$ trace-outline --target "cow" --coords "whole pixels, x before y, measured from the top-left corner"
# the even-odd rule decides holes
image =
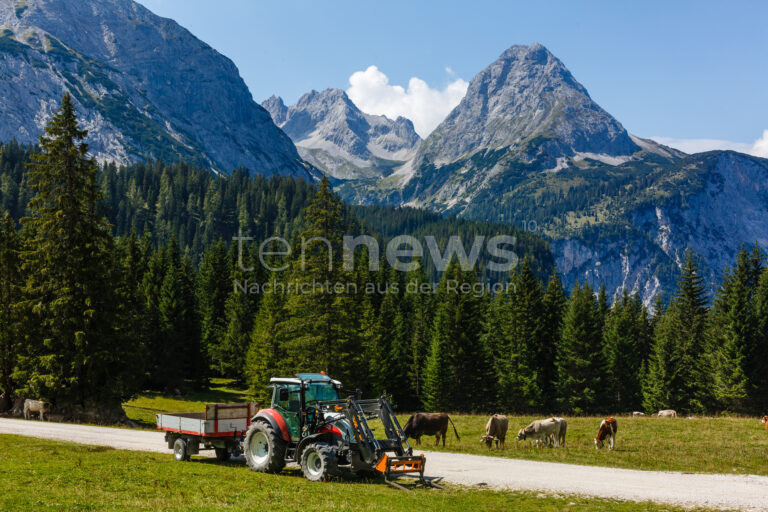
[[[761,417],[761,422],[764,424],[766,429],[768,429],[768,415]]]
[[[669,418],[676,418],[677,416],[677,412],[673,410],[669,409],[667,410],[661,410],[655,415],[660,418],[662,417]]]
[[[501,449],[505,449],[505,439],[508,428],[508,420],[506,416],[497,414],[490,417],[486,425],[485,435],[480,437],[480,441],[485,443],[488,449],[490,450],[494,441],[495,441],[497,450],[499,448],[499,444],[501,444]]]
[[[26,399],[24,402],[24,408],[23,412],[24,416],[24,419],[29,420],[31,416],[31,413],[38,413],[40,421],[44,421],[44,414],[50,411],[50,404],[39,400]]]
[[[519,430],[517,437],[517,441],[524,440],[529,438],[535,441],[537,446],[545,445],[550,446],[554,436],[558,436],[560,431],[560,424],[553,418],[542,420],[537,420],[533,422],[526,427]]]
[[[415,413],[409,417],[403,429],[406,438],[414,438],[420,446],[420,438],[424,435],[436,435],[435,447],[438,445],[441,437],[443,446],[445,446],[446,436],[448,425],[450,423],[459,442],[460,438],[454,425],[448,415],[444,413]]]
[[[567,430],[567,423],[564,418],[556,417],[552,417],[553,420],[558,423],[557,432],[553,436],[554,446],[564,446]]]
[[[603,449],[605,439],[608,438],[609,446],[609,450],[614,450],[615,437],[617,430],[617,422],[615,418],[611,417],[606,417],[601,423],[598,432],[597,437],[595,437],[594,441],[596,449]]]
[[[645,413],[637,411],[634,411],[632,414],[633,417],[641,417],[645,416]]]

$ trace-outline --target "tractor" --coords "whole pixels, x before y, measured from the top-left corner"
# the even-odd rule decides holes
[[[322,373],[301,373],[293,378],[271,378],[269,386],[272,390],[271,408],[259,410],[253,418],[244,439],[243,450],[249,468],[256,472],[280,473],[288,461],[298,463],[305,477],[312,481],[323,481],[346,472],[367,476],[383,474],[387,482],[398,487],[399,485],[390,481],[392,475],[416,476],[422,483],[438,486],[424,479],[425,457],[415,455],[386,398],[362,400],[360,390],[345,398],[340,398],[343,392],[342,383]],[[376,438],[368,421],[379,419],[386,437]]]

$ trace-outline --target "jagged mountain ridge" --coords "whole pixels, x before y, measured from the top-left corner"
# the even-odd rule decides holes
[[[157,16],[133,0],[1,0],[0,5],[0,102],[5,115],[0,125],[0,139],[34,142],[65,91],[75,98],[84,126],[90,130],[89,144],[92,154],[100,161],[109,160],[121,164],[149,158],[172,160],[185,159],[226,173],[242,165],[256,172],[310,177],[311,166],[302,161],[290,139],[275,126],[268,113],[255,102],[233,63],[173,21]]]
[[[540,44],[528,46],[513,46],[473,79],[463,100],[421,145],[412,159],[382,180],[342,183],[338,189],[345,198],[360,203],[408,204],[479,220],[508,223],[534,230],[550,240],[557,266],[569,287],[577,281],[590,283],[595,288],[604,283],[611,294],[624,289],[639,293],[649,305],[659,293],[669,297],[674,290],[683,253],[689,246],[703,257],[702,271],[711,292],[743,243],[768,247],[768,161],[732,152],[714,152],[692,156],[633,135],[595,103],[564,65]]]
[[[272,116],[273,120],[294,142],[303,158],[328,174],[339,179],[368,179],[384,176],[394,167],[409,159],[422,139],[415,132],[412,122],[402,117],[392,120],[384,116],[365,114],[352,102],[344,91],[339,89],[327,89],[320,92],[313,90],[303,95],[295,105],[286,106],[281,98],[273,96],[261,104]]]

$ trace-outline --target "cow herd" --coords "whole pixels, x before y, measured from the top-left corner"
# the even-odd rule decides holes
[[[517,440],[522,441],[529,440],[534,442],[536,446],[556,447],[565,446],[567,427],[567,421],[562,417],[552,417],[534,421],[518,431]],[[444,413],[417,413],[410,416],[403,429],[407,438],[414,438],[419,445],[422,435],[436,435],[436,447],[441,439],[444,447],[449,422],[453,429],[456,436],[460,441],[458,433],[449,416]],[[505,442],[509,424],[508,418],[500,414],[494,414],[487,421],[484,434],[480,436],[480,442],[484,443],[490,451],[494,444],[497,449],[505,449]],[[596,449],[602,449],[607,442],[609,450],[613,450],[615,446],[615,441],[618,428],[616,419],[610,416],[603,419],[593,440]],[[651,416],[661,418],[677,418],[677,412],[669,409],[659,411]],[[760,419],[768,430],[768,415]],[[645,416],[643,412],[632,412],[631,416],[636,417]]]

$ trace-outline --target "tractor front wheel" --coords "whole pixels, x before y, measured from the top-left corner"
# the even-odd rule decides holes
[[[301,456],[301,466],[304,476],[311,481],[323,481],[331,477],[339,474],[337,463],[336,453],[332,447],[325,443],[314,443],[305,447]]]
[[[251,425],[246,435],[244,443],[244,450],[246,461],[250,469],[257,472],[276,473],[281,471],[285,465],[286,444],[278,432],[277,432],[268,424],[262,421],[257,421]]]

